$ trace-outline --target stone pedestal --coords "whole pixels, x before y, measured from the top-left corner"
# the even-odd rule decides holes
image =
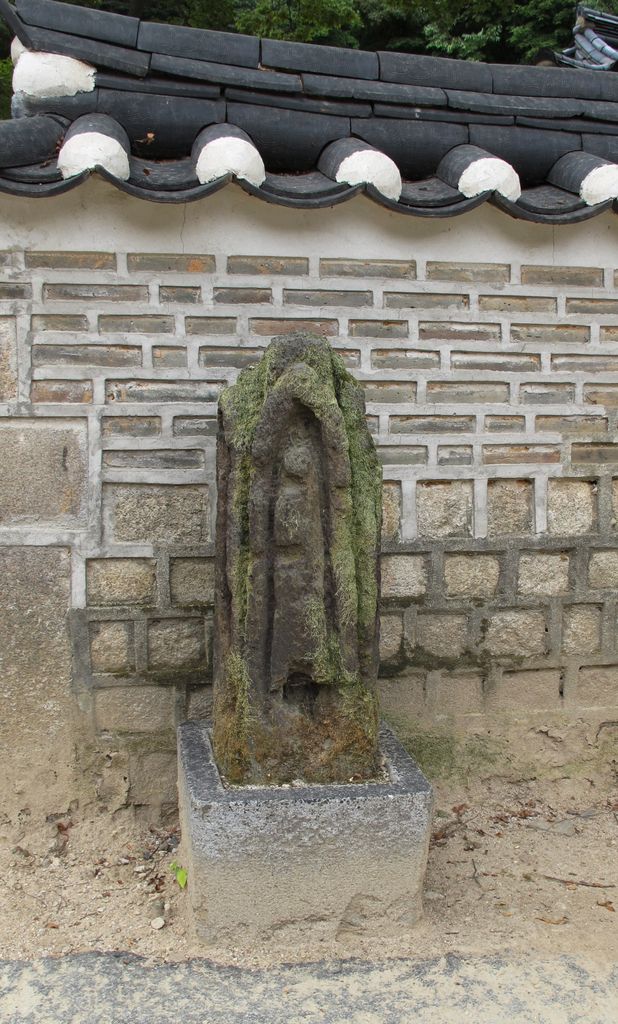
[[[432,810],[432,787],[387,727],[381,729],[380,742],[388,777],[385,782],[267,787],[224,787],[213,757],[207,722],[189,722],[179,728],[179,787],[184,856],[189,872],[188,891],[197,934],[208,946],[255,947],[269,943],[291,946],[352,938],[402,935],[411,929],[422,913],[422,886],[426,867]]]

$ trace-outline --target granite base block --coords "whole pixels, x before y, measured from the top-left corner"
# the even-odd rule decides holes
[[[184,858],[189,872],[188,894],[197,935],[209,946],[248,948],[269,944],[305,947],[317,942],[366,937],[403,935],[412,928],[422,913],[422,887],[427,862],[433,797],[429,782],[387,727],[381,728],[380,741],[388,775],[385,782],[279,787],[225,787],[213,758],[208,722],[187,722],[179,728],[179,789]]]

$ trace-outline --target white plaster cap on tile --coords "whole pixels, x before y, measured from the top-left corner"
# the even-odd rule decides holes
[[[400,198],[402,189],[402,181],[400,172],[393,160],[385,154],[372,148],[363,148],[345,157],[337,169],[335,180],[340,183],[344,183],[352,185],[363,184],[369,184],[386,197],[395,201]]]
[[[58,166],[63,178],[67,179],[88,170],[93,170],[99,165],[119,180],[128,180],[130,173],[129,154],[119,141],[105,134],[94,131],[76,132],[66,140],[60,151],[58,158]]]
[[[580,198],[588,205],[592,206],[613,199],[618,199],[618,164],[611,164],[607,163],[590,171],[583,179],[580,188]]]
[[[18,37],[14,37],[11,43],[10,52],[11,59],[14,65],[16,65],[19,59],[22,54],[28,52],[27,49]]]
[[[486,192],[495,191],[511,201],[517,201],[521,195],[521,186],[518,174],[510,164],[500,158],[488,157],[475,160],[470,163],[459,179],[457,188],[466,197],[471,198]]]
[[[13,92],[22,92],[30,97],[47,98],[70,96],[94,91],[95,85],[95,67],[70,57],[49,53],[25,51],[19,57],[13,73]]]
[[[201,148],[196,160],[196,174],[201,184],[210,183],[230,173],[257,187],[264,182],[266,175],[264,163],[258,149],[248,140],[232,135],[221,135],[206,142]]]

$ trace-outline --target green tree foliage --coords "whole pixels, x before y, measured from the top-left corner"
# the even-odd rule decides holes
[[[358,32],[363,24],[355,0],[239,0],[235,22],[241,32],[272,38],[311,42],[315,41],[328,42],[346,46],[358,46]]]
[[[471,0],[463,7],[455,0],[423,0],[421,5],[424,13],[424,34],[427,50],[434,53],[469,59],[511,63],[530,63],[542,48],[563,49],[569,45],[572,27],[575,19],[575,5],[569,0],[536,0],[532,2],[520,3],[515,0],[503,0],[499,6],[492,0]],[[610,13],[618,13],[618,0],[603,0],[602,9]]]
[[[11,99],[12,91],[11,87],[13,66],[10,57],[0,61],[0,119],[8,119],[10,115]]]

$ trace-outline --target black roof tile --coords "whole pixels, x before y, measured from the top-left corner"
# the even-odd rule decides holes
[[[373,113],[373,106],[367,103],[338,101],[311,97],[281,94],[273,92],[258,92],[254,90],[235,88],[225,88],[225,100],[264,106],[272,106],[290,110],[294,110],[348,117],[371,117]]]
[[[150,62],[150,54],[142,53],[138,50],[117,46],[97,40],[40,28],[30,28],[29,32],[33,49],[66,55],[91,64],[143,77],[148,73]]]
[[[136,48],[140,19],[91,9],[52,0],[16,0],[15,7],[18,14],[27,25],[64,32],[70,34],[98,40],[125,47]]]
[[[305,72],[322,73],[326,75],[334,74],[338,76],[373,80],[379,77],[378,57],[375,53],[303,43],[264,39],[261,42],[261,62],[264,67]]]
[[[302,93],[301,78],[296,75],[252,69],[234,65],[184,58],[168,56],[164,54],[153,53],[151,61],[151,69],[156,72],[163,73],[170,76],[189,78],[228,85],[257,89],[277,89],[284,93]]]
[[[579,195],[581,168],[598,166],[598,157],[618,163],[618,75],[575,68],[510,67],[391,52],[380,54],[149,23],[50,0],[0,0],[0,15],[27,48],[62,54],[90,63],[96,70],[96,89],[72,96],[37,98],[18,93],[13,99],[13,120],[0,122],[0,191],[35,197],[54,195],[78,185],[91,171],[61,181],[56,156],[65,130],[116,132],[131,149],[129,181],[120,181],[103,168],[99,172],[126,193],[159,202],[192,202],[210,195],[232,179],[227,173],[215,182],[201,186],[197,180],[195,139],[238,135],[257,147],[266,167],[266,179],[260,186],[239,178],[240,187],[266,201],[299,208],[318,208],[345,201],[360,192],[387,208],[415,216],[454,216],[489,200],[512,216],[542,223],[574,223],[611,207],[611,201],[589,207]],[[404,180],[400,200],[388,199],[372,184],[350,186],[332,181],[346,152],[358,145],[376,148],[395,162]],[[467,198],[458,191],[460,164],[492,155],[508,162],[519,175],[525,191],[517,202],[494,193]],[[585,38],[590,44],[590,61],[608,56],[593,33],[611,29],[592,12]],[[352,140],[345,146],[331,147],[331,178],[316,169],[324,149],[337,140]],[[575,42],[572,61],[581,65],[582,48]]]
[[[482,92],[492,92],[492,76],[490,66],[485,64],[433,57],[392,52],[380,52],[378,56],[380,61],[380,77],[383,81],[421,86],[430,86],[445,89],[466,89]]]
[[[253,68],[257,68],[260,60],[260,44],[257,37],[178,26],[145,22],[141,22],[137,42],[138,49],[152,53],[158,53]]]
[[[403,85],[378,81],[367,81],[351,78],[341,78],[325,75],[317,75],[302,73],[303,90],[310,95],[344,98],[353,98],[359,100],[382,102],[404,103],[409,105],[436,106],[446,106],[446,95],[443,89],[439,88]]]

